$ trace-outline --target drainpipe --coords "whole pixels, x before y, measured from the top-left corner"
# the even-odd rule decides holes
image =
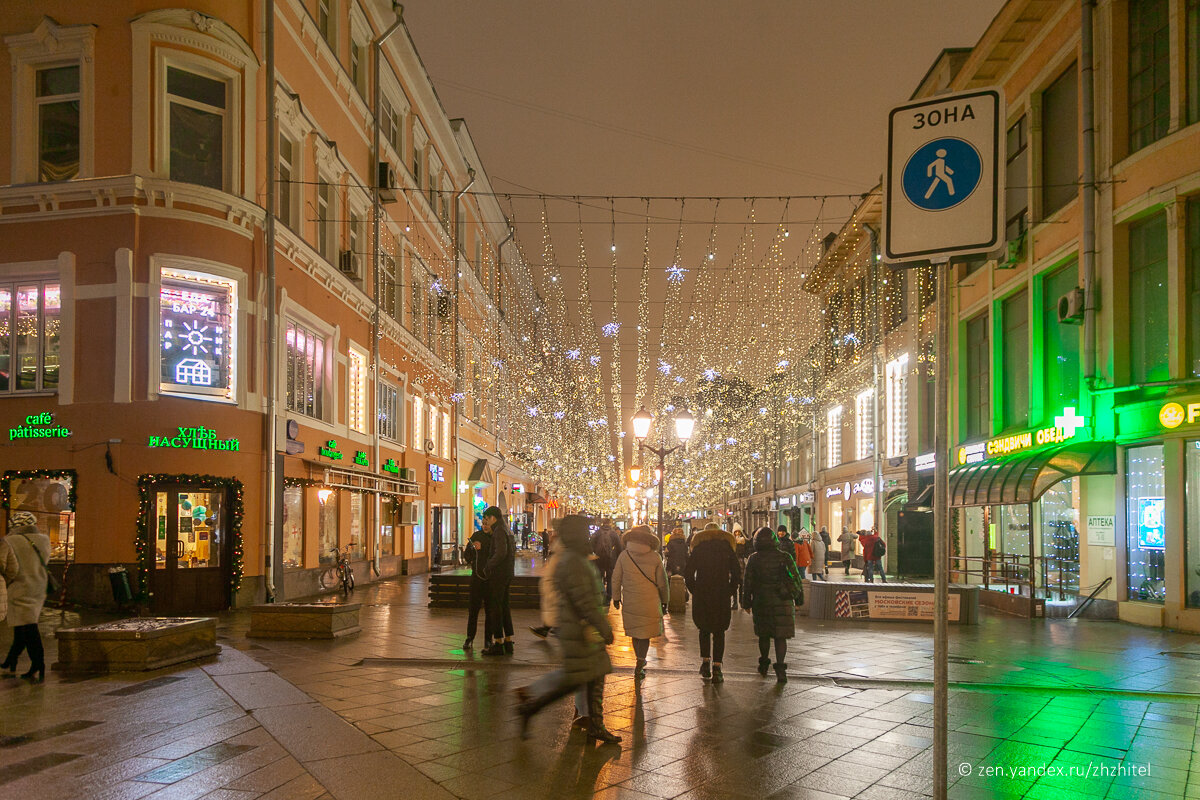
[[[1095,197],[1096,192],[1094,82],[1094,30],[1093,13],[1095,0],[1081,0],[1081,68],[1083,169],[1082,173],[1083,193],[1082,204],[1083,222],[1082,239],[1084,311],[1084,376],[1087,387],[1091,390],[1097,376],[1097,350],[1096,331],[1097,303],[1095,282],[1096,260]]]
[[[381,131],[380,121],[381,91],[380,80],[383,43],[403,25],[403,6],[399,3],[393,3],[393,9],[396,19],[385,31],[374,39],[371,45],[373,53],[372,108],[373,121],[372,158],[369,176],[372,188],[372,294],[373,298],[371,363],[372,384],[377,404],[380,369],[380,353],[379,342],[381,337],[380,314],[380,218],[382,213],[379,182],[380,145]],[[377,471],[380,464],[380,440],[377,418],[372,428],[373,456]],[[378,491],[374,494],[374,518],[377,533],[380,525],[382,510],[381,497]],[[378,536],[376,536],[373,565],[376,576],[380,576],[380,552]]]
[[[266,170],[267,175],[266,190],[265,250],[266,262],[266,370],[265,374],[267,439],[266,479],[267,485],[265,510],[266,550],[264,564],[267,603],[274,603],[276,591],[273,572],[273,557],[277,533],[275,521],[277,471],[276,467],[277,437],[277,353],[275,227],[277,208],[276,154],[278,131],[275,95],[275,0],[267,0],[265,6],[266,115],[267,119]]]
[[[454,220],[452,250],[452,259],[454,274],[452,350],[451,356],[454,367],[455,394],[463,395],[463,384],[458,354],[459,348],[459,332],[460,312],[459,303],[460,285],[459,252],[461,244],[459,240],[460,219],[461,215],[460,204],[461,197],[468,192],[475,182],[475,169],[468,167],[468,183],[460,190],[455,192],[453,204]],[[460,444],[459,432],[460,428],[459,416],[462,398],[453,403],[454,413],[454,451],[453,456],[455,483],[456,518],[463,516],[457,512],[461,507],[457,500],[460,477],[460,460],[458,456]],[[456,519],[456,544],[461,544],[464,520]]]

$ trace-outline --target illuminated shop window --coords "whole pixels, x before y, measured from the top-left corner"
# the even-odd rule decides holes
[[[1163,603],[1165,594],[1165,487],[1163,446],[1158,444],[1131,448],[1126,451],[1126,515],[1128,600]]]
[[[0,283],[0,393],[23,392],[57,391],[59,379],[60,318],[61,309],[60,284],[56,281],[22,281],[14,283]]]
[[[235,281],[205,274],[163,269],[160,293],[160,391],[235,399],[235,369],[237,292]]]
[[[886,447],[887,458],[901,457],[907,454],[907,397],[908,355],[904,354],[888,363],[886,367],[887,392]]]
[[[304,509],[303,488],[299,486],[286,486],[283,491],[283,562],[285,570],[303,568],[304,532]]]
[[[826,464],[827,469],[841,464],[842,442],[841,428],[843,407],[838,405],[827,412],[826,443],[827,447]]]
[[[326,344],[325,337],[300,324],[289,320],[286,326],[286,405],[289,410],[319,419],[324,419]]]
[[[413,417],[412,446],[419,451],[423,449],[424,423],[424,403],[420,397],[414,396],[412,400],[412,405]]]
[[[381,381],[378,386],[377,425],[377,430],[380,436],[394,441],[401,441],[400,391],[397,387]]]
[[[874,423],[875,413],[874,406],[875,394],[873,389],[869,389],[860,393],[856,398],[856,460],[872,457],[874,450]]]
[[[451,435],[451,425],[450,414],[446,411],[442,411],[442,438],[440,451],[443,458],[451,458],[451,453],[450,443]]]
[[[336,558],[335,552],[339,545],[338,539],[339,527],[338,491],[323,488],[317,490],[319,505],[318,544],[318,562],[323,565],[334,563]]]
[[[1186,484],[1185,489],[1186,555],[1186,568],[1185,572],[1186,586],[1185,600],[1188,607],[1200,609],[1200,440],[1190,440],[1185,443],[1185,466]]]
[[[349,352],[349,417],[348,424],[351,429],[362,432],[366,432],[367,406],[367,370],[366,355],[352,348]]]

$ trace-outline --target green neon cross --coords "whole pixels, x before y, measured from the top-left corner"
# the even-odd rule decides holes
[[[1055,426],[1062,429],[1064,437],[1067,438],[1074,436],[1077,429],[1085,427],[1087,421],[1084,417],[1077,415],[1074,407],[1065,407],[1061,416],[1055,417],[1054,422]]]

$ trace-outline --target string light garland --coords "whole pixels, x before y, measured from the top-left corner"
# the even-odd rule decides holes
[[[0,478],[0,507],[11,509],[11,481],[16,480],[36,480],[40,479],[59,480],[65,479],[69,481],[67,492],[67,510],[75,512],[77,499],[77,471],[73,469],[31,469],[27,470],[6,470]]]

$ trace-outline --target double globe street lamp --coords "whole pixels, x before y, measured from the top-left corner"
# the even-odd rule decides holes
[[[657,533],[661,544],[664,538],[663,517],[665,473],[665,456],[686,446],[694,431],[695,418],[684,409],[674,416],[676,435],[681,444],[668,448],[664,446],[656,447],[647,445],[645,441],[649,435],[654,416],[643,407],[632,417],[632,423],[639,450],[646,450],[658,456],[659,461],[657,470],[658,484],[658,498]],[[632,483],[636,484],[641,474],[641,469],[635,466],[630,469],[630,476]]]

